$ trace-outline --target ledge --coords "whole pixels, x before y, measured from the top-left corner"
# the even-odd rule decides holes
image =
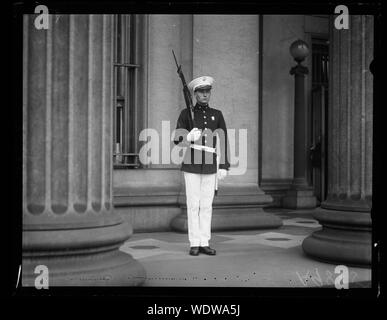
[[[180,185],[163,185],[155,186],[139,185],[137,186],[133,186],[115,187],[113,192],[114,194],[113,199],[114,207],[137,206],[153,206],[178,205],[178,198],[180,191]]]

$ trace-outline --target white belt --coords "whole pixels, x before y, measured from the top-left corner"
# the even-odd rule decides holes
[[[216,153],[216,148],[214,148],[202,145],[192,144],[191,143],[190,147],[197,150],[209,152],[214,153]]]

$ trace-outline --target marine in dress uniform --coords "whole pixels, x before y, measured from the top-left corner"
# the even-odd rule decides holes
[[[220,180],[225,178],[230,166],[228,159],[228,148],[227,131],[225,121],[221,111],[209,106],[211,91],[214,80],[211,76],[202,76],[191,81],[188,85],[189,89],[193,92],[196,99],[196,104],[193,111],[194,128],[190,128],[189,113],[191,111],[186,108],[182,110],[178,119],[176,129],[179,134],[175,138],[175,144],[188,147],[181,168],[184,174],[187,204],[188,226],[188,236],[190,244],[190,255],[196,255],[203,253],[210,255],[215,255],[216,251],[209,246],[209,242],[211,235],[212,204],[215,190],[216,179]],[[217,154],[220,149],[219,165]]]

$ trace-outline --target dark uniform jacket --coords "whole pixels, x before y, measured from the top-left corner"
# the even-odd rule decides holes
[[[189,124],[189,110],[186,108],[182,110],[178,119],[176,129],[176,133],[174,143],[187,148],[181,168],[182,171],[186,172],[202,174],[212,174],[217,172],[217,155],[218,154],[191,148],[190,144],[204,145],[213,148],[220,147],[221,155],[220,153],[219,169],[229,170],[230,165],[228,159],[229,141],[228,143],[226,125],[221,111],[207,106],[201,106],[197,103],[194,108],[194,126],[203,132],[201,136],[196,142],[188,142],[186,136],[192,129]],[[219,138],[217,140],[217,133]]]

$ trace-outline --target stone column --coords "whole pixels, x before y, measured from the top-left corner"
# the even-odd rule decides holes
[[[47,266],[49,273],[49,286],[92,286],[139,285],[145,280],[145,272],[141,265],[130,256],[118,250],[121,244],[131,236],[131,227],[123,223],[119,215],[114,212],[112,202],[112,61],[113,16],[92,15],[50,15],[49,30],[37,30],[34,26],[34,16],[24,16],[23,87],[23,261],[22,286],[33,286],[35,281],[35,268],[39,265]]]
[[[308,68],[299,63],[290,70],[290,74],[294,75],[295,81],[294,117],[294,156],[293,160],[294,170],[294,174],[291,187],[287,194],[283,199],[283,206],[287,208],[299,209],[304,208],[316,208],[316,198],[314,194],[313,188],[309,185],[307,177],[307,161],[308,157],[307,134],[306,128],[307,124],[307,108],[305,98],[305,76],[309,73]]]
[[[370,213],[372,202],[372,146],[373,78],[370,72],[369,67],[373,57],[373,16],[367,16],[351,15],[349,29],[336,30],[332,20],[330,24],[331,65],[330,74],[330,96],[328,114],[328,192],[327,199],[321,205],[321,209],[316,212],[315,217],[323,226],[322,230],[314,233],[303,242],[303,248],[306,253],[315,258],[335,262],[339,262],[351,265],[369,265],[371,261],[371,217]]]

